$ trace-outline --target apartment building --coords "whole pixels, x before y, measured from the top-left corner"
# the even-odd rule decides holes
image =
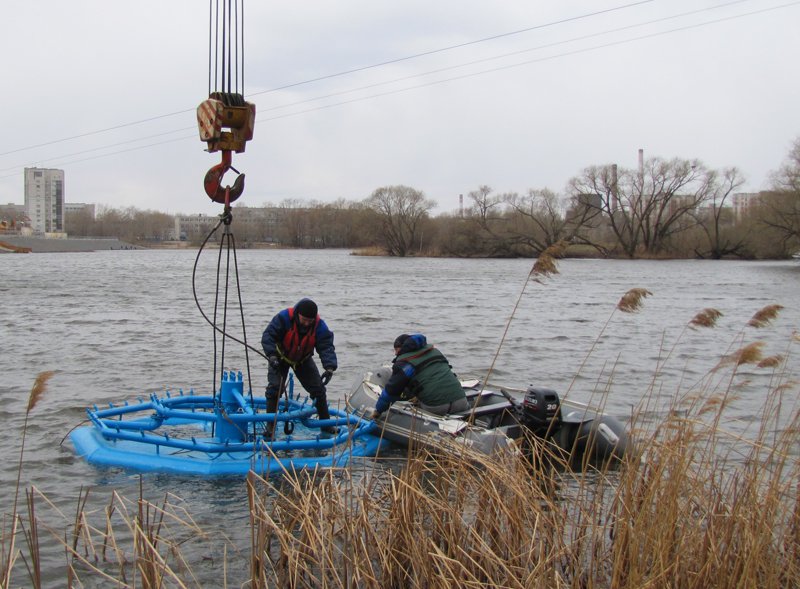
[[[56,169],[32,168],[24,168],[24,185],[25,207],[34,233],[50,236],[58,236],[64,233],[64,171]]]

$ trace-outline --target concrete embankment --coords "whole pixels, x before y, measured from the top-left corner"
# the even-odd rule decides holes
[[[77,238],[57,239],[51,239],[35,237],[0,235],[0,253],[42,253],[65,252],[87,252],[107,250],[127,250],[144,249],[129,243],[123,242],[115,238],[91,238],[81,239]]]

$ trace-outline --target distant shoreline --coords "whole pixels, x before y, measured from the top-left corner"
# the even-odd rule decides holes
[[[120,240],[116,238],[66,238],[62,239],[11,235],[0,235],[0,253],[55,253],[78,252],[90,252],[108,250],[136,250],[147,249]]]

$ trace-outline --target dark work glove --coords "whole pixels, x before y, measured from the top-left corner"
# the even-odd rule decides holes
[[[323,386],[327,386],[331,379],[333,375],[333,370],[329,369],[325,369],[321,376],[321,381]]]
[[[276,370],[280,369],[280,360],[275,356],[269,356],[268,359],[268,363],[270,367]]]

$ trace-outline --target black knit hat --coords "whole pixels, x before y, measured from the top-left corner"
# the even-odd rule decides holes
[[[403,344],[410,336],[407,334],[400,334],[394,341],[394,348],[401,348]]]
[[[308,298],[302,298],[295,306],[295,311],[299,314],[305,317],[312,318],[317,318],[318,308],[315,302]]]

